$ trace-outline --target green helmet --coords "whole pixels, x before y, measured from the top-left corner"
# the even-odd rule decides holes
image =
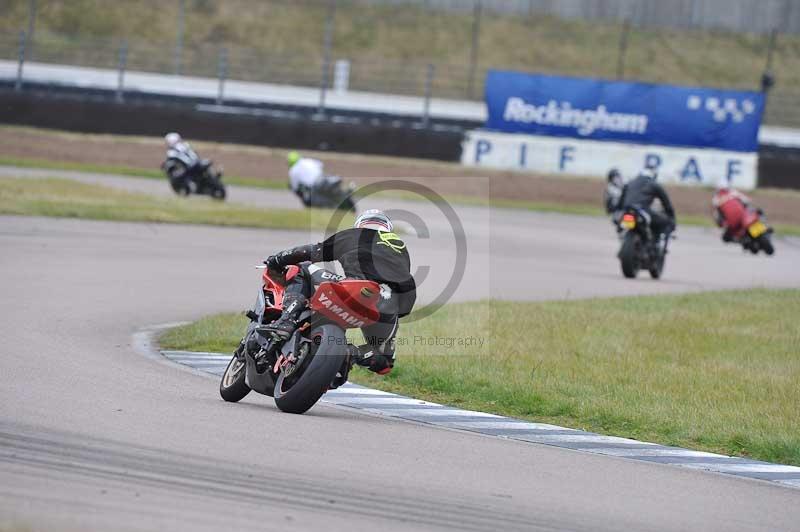
[[[296,151],[290,151],[288,154],[287,158],[288,166],[291,167],[298,162],[300,158],[300,154]]]

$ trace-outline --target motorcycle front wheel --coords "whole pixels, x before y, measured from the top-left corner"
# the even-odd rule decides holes
[[[288,413],[302,414],[312,407],[330,387],[338,371],[342,366],[346,358],[346,345],[345,332],[339,327],[331,324],[327,324],[315,328],[306,336],[312,340],[310,351],[306,356],[311,358],[304,361],[302,366],[289,376],[282,370],[275,384],[274,395],[275,402],[279,409]]]
[[[247,385],[245,381],[246,377],[246,366],[245,362],[239,360],[235,352],[224,373],[220,382],[220,394],[223,399],[228,402],[237,402],[244,398],[251,390]],[[240,345],[239,349],[245,348]]]
[[[658,244],[656,244],[654,252],[656,256],[652,262],[648,270],[652,279],[659,280],[662,275],[665,263],[665,255],[663,250],[661,250]]]
[[[226,190],[223,185],[219,185],[211,189],[211,197],[217,200],[223,201],[226,197]]]

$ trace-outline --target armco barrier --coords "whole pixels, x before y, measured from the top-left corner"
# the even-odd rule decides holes
[[[457,125],[441,124],[437,127],[424,128],[411,119],[378,117],[365,117],[333,113],[317,118],[310,110],[294,109],[267,109],[250,106],[216,106],[211,102],[171,99],[160,100],[150,95],[126,94],[124,102],[115,101],[113,93],[103,91],[81,92],[56,89],[27,88],[21,92],[0,88],[0,123],[59,129],[80,132],[159,136],[171,130],[178,130],[187,138],[225,142],[281,147],[421,158],[448,161],[459,161],[461,153],[462,129]]]
[[[800,148],[785,147],[766,145],[761,145],[759,152],[759,162],[758,166],[759,178],[759,187],[785,188],[800,189]]]
[[[115,103],[113,94],[107,91],[53,86],[34,86],[29,83],[21,93],[13,92],[13,84],[0,83],[0,123],[59,129],[79,132],[142,135],[161,135],[168,130],[177,129],[190,138],[215,141],[284,147],[425,158],[447,161],[460,161],[465,131],[479,128],[478,123],[468,121],[440,120],[432,123],[430,129],[415,127],[416,118],[339,111],[322,121],[313,119],[313,110],[274,106],[243,105],[227,108],[225,113],[212,111],[213,101],[147,94],[125,93],[125,103]],[[800,149],[760,145],[758,166],[759,186],[800,189]]]

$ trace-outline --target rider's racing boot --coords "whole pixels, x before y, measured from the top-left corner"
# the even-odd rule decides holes
[[[283,313],[278,319],[271,323],[258,328],[258,332],[263,335],[272,334],[282,340],[288,339],[294,332],[297,327],[297,319],[306,307],[307,301],[306,297],[301,294],[293,293],[288,293],[284,295],[283,304]]]

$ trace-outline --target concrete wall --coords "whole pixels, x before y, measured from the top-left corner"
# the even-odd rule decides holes
[[[738,189],[753,189],[757,184],[758,160],[757,154],[705,149],[680,148],[538,136],[489,132],[477,130],[468,132],[465,137],[462,153],[462,163],[466,165],[535,172],[549,174],[577,175],[591,177],[604,178],[610,168],[618,168],[627,179],[634,176],[647,166],[657,167],[662,182],[686,185],[715,186],[721,179],[729,179]]]

